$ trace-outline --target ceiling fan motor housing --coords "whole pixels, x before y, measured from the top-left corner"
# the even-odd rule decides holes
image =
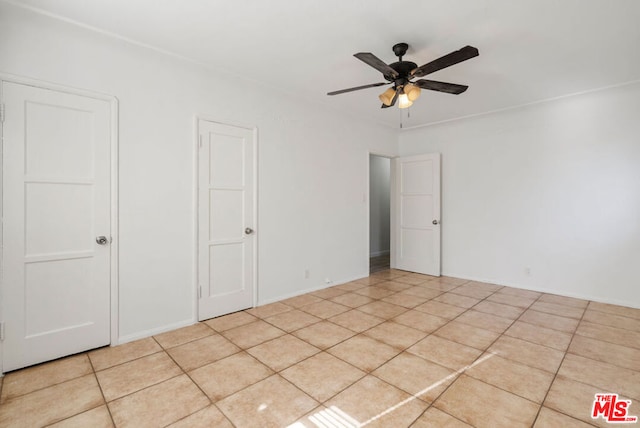
[[[417,64],[413,62],[407,61],[400,61],[388,65],[397,72],[398,76],[395,78],[389,75],[384,75],[385,79],[391,82],[395,82],[396,84],[403,85],[407,83],[410,77],[410,72],[416,68],[417,68]]]
[[[408,50],[409,45],[406,43],[397,43],[392,48],[393,52],[399,59],[399,61],[388,65],[397,72],[398,76],[394,77],[387,74],[383,77],[390,82],[394,82],[396,87],[403,86],[409,83],[410,72],[416,68],[417,68],[417,64],[409,61],[403,61],[402,58]]]

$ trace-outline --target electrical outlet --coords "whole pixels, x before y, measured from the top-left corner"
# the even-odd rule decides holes
[[[310,277],[310,271],[308,268],[304,270],[304,277],[305,279],[309,279]]]
[[[527,267],[525,267],[524,272],[526,276],[531,276],[531,268]]]
[[[325,284],[331,284],[333,281],[329,278],[325,278]]]

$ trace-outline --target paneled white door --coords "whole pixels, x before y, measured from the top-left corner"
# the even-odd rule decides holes
[[[5,330],[3,346],[3,371],[8,371],[109,344],[110,338],[110,202],[111,105],[107,101],[9,82],[2,82],[2,96],[5,107],[5,119],[3,125],[3,196],[2,313]],[[96,236],[105,236],[105,242],[97,243]]]
[[[395,213],[394,218],[395,237],[394,268],[436,276],[440,276],[440,154],[426,154],[414,156],[394,158],[394,179],[395,183],[394,194]]]
[[[248,308],[253,306],[256,237],[255,232],[255,194],[256,154],[253,130],[199,120],[199,125],[198,254],[198,284],[199,288],[198,317],[203,320]]]

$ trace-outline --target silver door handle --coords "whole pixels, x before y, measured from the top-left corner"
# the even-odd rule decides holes
[[[433,225],[438,225],[439,223],[439,221],[434,219],[432,222]]]
[[[247,227],[246,229],[245,227],[245,234],[249,235],[253,233],[255,231],[251,228]]]
[[[110,241],[109,240],[107,237],[103,236],[100,236],[96,237],[96,242],[100,245],[108,245],[106,244]]]

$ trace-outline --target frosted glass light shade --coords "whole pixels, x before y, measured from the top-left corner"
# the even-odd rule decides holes
[[[407,94],[403,93],[399,95],[398,102],[398,106],[401,110],[402,109],[410,107],[413,103],[409,98]]]
[[[408,84],[404,86],[404,91],[410,101],[414,101],[418,99],[421,93],[421,88],[413,84]]]

